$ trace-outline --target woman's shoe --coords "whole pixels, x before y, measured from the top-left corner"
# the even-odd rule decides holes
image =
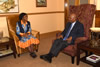
[[[32,52],[31,54],[30,52],[30,56],[34,58],[38,57],[37,56],[35,53],[36,52]]]

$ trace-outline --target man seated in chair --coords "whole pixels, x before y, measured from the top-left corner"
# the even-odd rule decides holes
[[[50,63],[52,62],[52,58],[55,57],[57,57],[60,51],[67,47],[69,45],[75,44],[74,43],[76,38],[81,37],[85,36],[84,35],[84,28],[83,24],[78,21],[77,22],[77,18],[76,14],[72,13],[73,14],[70,14],[69,18],[69,22],[67,24],[65,29],[64,30],[59,36],[53,43],[51,48],[48,54],[42,55],[41,54],[40,58]]]

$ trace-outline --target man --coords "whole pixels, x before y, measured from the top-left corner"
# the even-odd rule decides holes
[[[76,38],[79,37],[83,37],[84,35],[84,28],[83,24],[82,24],[78,21],[77,20],[76,13],[75,15],[74,13],[69,16],[69,21],[66,26],[66,27],[59,37],[54,41],[49,53],[44,55],[41,55],[40,58],[50,63],[52,62],[52,58],[57,56],[61,50],[62,50],[68,46],[69,45],[74,44]]]

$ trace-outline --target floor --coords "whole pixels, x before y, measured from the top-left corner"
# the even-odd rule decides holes
[[[36,53],[38,56],[38,57],[34,59],[35,58],[30,57],[29,53],[26,53],[22,54],[19,58],[18,56],[15,60],[13,56],[9,56],[2,58],[0,58],[0,67],[93,67],[85,63],[81,62],[80,61],[80,65],[77,66],[76,64],[76,60],[74,64],[71,63],[71,59],[70,56],[66,55],[62,53],[59,54],[58,57],[53,58],[52,63],[45,62],[45,61],[40,59],[40,55],[48,53],[50,48],[52,44],[52,40],[56,37],[55,36],[52,36],[48,37],[40,39],[39,51]]]

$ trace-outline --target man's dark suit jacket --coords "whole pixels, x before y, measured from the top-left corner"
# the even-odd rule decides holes
[[[74,44],[75,39],[78,37],[83,37],[84,35],[84,28],[83,24],[78,21],[76,21],[76,22],[70,33],[68,37],[72,36],[72,40],[70,44]],[[66,34],[67,33],[69,28],[71,24],[69,21],[66,25],[65,29],[64,30],[61,34],[63,35],[64,38]]]

